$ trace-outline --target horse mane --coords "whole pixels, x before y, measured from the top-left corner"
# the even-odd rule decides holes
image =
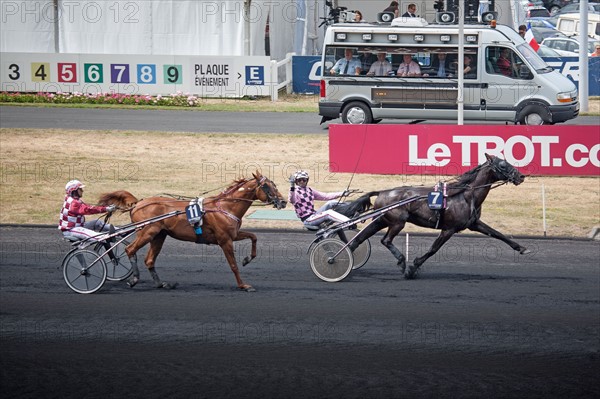
[[[464,191],[473,183],[482,167],[488,163],[486,163],[479,165],[472,169],[455,178],[448,181],[447,189],[454,191],[452,195],[455,195]]]
[[[233,191],[241,186],[251,180],[252,179],[240,178],[238,179],[233,181],[231,185],[229,186],[215,197],[216,198],[222,198],[228,195]]]

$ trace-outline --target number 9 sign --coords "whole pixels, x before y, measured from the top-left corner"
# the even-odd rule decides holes
[[[182,84],[182,65],[164,65],[164,84]]]

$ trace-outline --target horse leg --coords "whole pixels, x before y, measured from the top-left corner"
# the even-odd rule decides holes
[[[250,239],[252,244],[250,257],[246,256],[242,262],[242,266],[244,266],[251,262],[257,255],[257,238],[255,234],[244,231],[238,231],[238,234],[234,240],[234,241],[238,241],[246,239]]]
[[[218,242],[229,264],[231,269],[235,276],[238,287],[240,290],[244,290],[250,292],[255,291],[252,285],[244,284],[241,278],[237,264],[235,258],[233,245],[233,241],[230,239],[224,241]]]
[[[494,229],[480,220],[478,220],[468,227],[470,230],[479,232],[486,235],[500,240],[504,242],[510,246],[513,250],[517,251],[521,254],[527,254],[531,252],[527,248],[522,246],[508,238],[498,231]]]
[[[405,222],[401,222],[390,226],[388,230],[384,236],[381,240],[381,242],[393,255],[397,260],[397,264],[400,268],[402,275],[405,271],[406,265],[406,259],[404,255],[397,247],[393,245],[393,240],[400,232],[405,226]]]
[[[161,250],[167,235],[166,231],[162,231],[154,237],[151,241],[149,250],[145,259],[145,264],[153,279],[156,288],[163,288],[170,289],[174,288],[179,284],[175,283],[171,284],[167,283],[161,281],[155,269],[155,265],[156,259],[159,254]]]
[[[448,240],[456,231],[454,230],[442,230],[440,234],[434,242],[429,250],[422,256],[415,259],[412,265],[410,265],[406,271],[405,276],[406,279],[410,279],[414,278],[416,273],[418,269],[426,260],[437,252]]]
[[[125,248],[126,253],[132,266],[133,271],[132,276],[128,279],[127,283],[129,287],[133,287],[139,282],[140,274],[139,269],[137,263],[137,257],[134,256],[138,250],[150,242],[154,235],[150,228],[146,227],[137,233],[136,239]]]

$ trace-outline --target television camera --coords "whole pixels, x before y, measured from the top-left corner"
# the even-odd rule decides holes
[[[328,8],[329,6],[329,12],[327,17],[320,17],[324,21],[318,26],[320,27],[324,25],[330,25],[334,23],[345,22],[355,22],[356,13],[352,10],[348,10],[347,7],[337,6],[339,7],[334,7],[331,1],[326,0],[325,3]]]

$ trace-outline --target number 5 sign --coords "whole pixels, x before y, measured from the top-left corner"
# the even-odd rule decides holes
[[[77,63],[58,63],[58,81],[64,83],[73,83],[77,82]]]

